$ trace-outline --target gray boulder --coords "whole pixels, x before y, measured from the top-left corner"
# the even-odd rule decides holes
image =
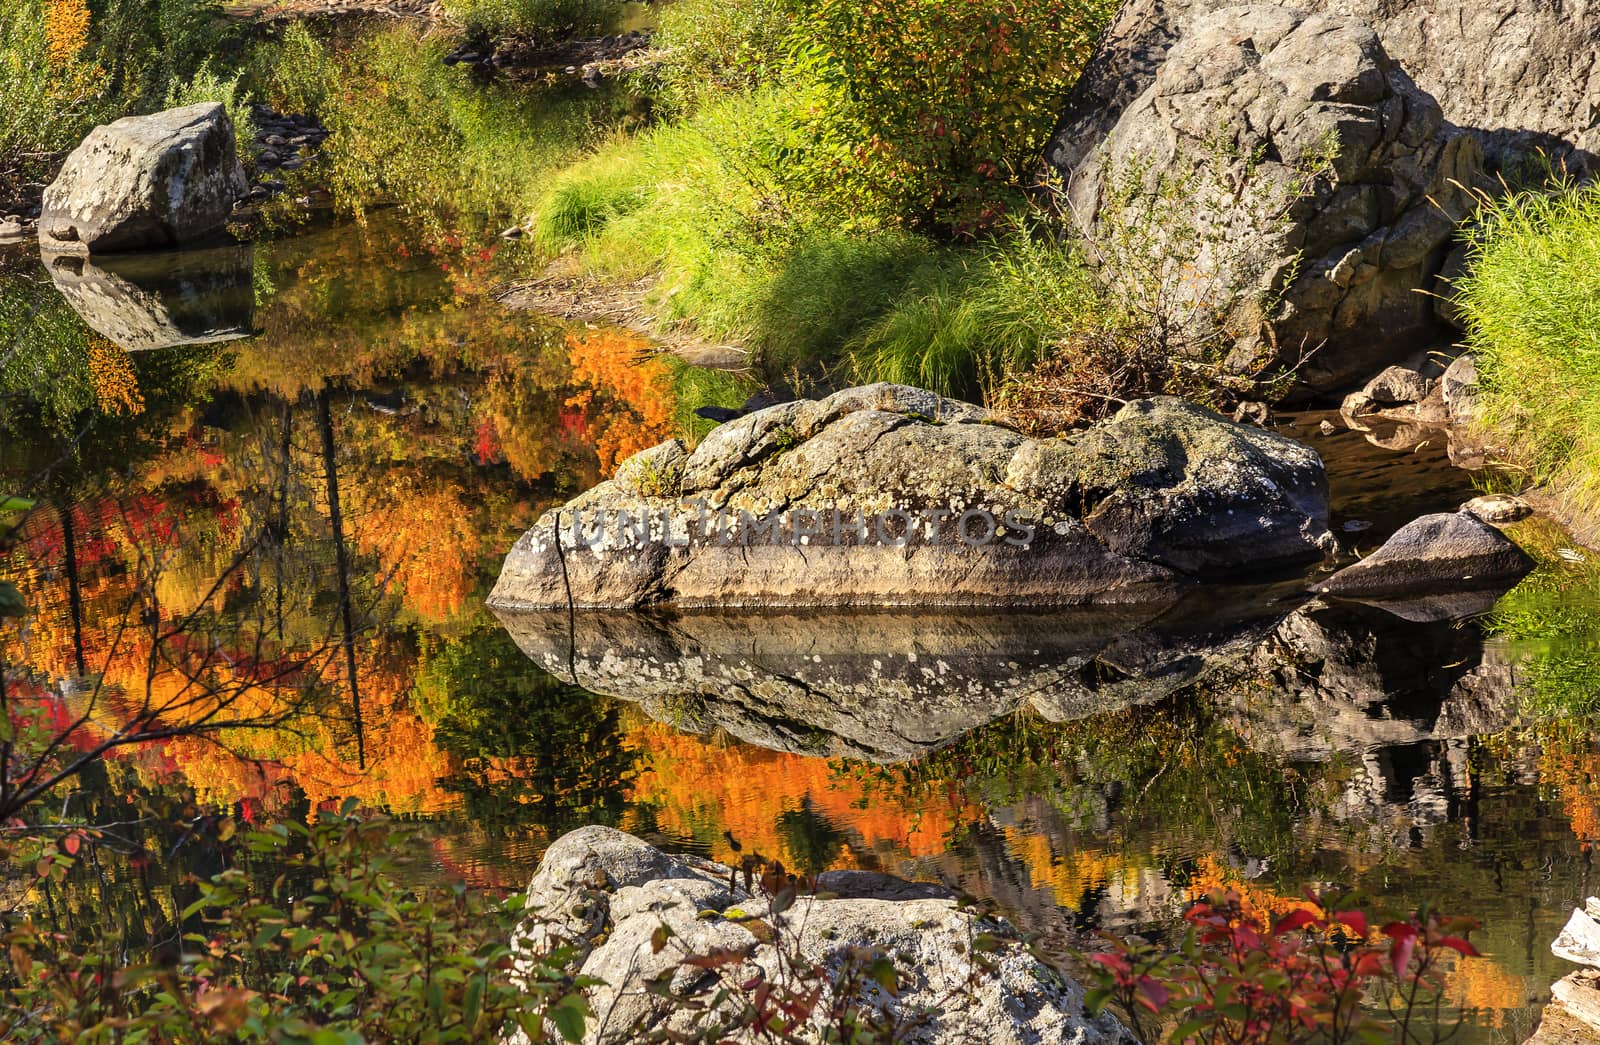
[[[95,128],[68,157],[55,181],[46,189],[39,225],[40,244],[46,249],[100,252],[158,249],[199,239],[219,230],[249,187],[235,150],[234,130],[222,105],[207,102],[144,116],[127,117]]]
[[[646,1031],[682,1033],[707,1026],[732,1008],[717,998],[718,987],[757,980],[796,986],[794,954],[821,966],[827,974],[815,1021],[796,1029],[797,1041],[821,1040],[821,1026],[845,965],[888,956],[900,972],[897,995],[874,986],[862,989],[853,1001],[899,1024],[904,1041],[918,1045],[1021,1045],[1045,1041],[1081,1045],[1132,1045],[1131,1036],[1112,1016],[1086,1017],[1082,988],[1035,958],[1008,926],[963,908],[936,887],[916,887],[881,875],[823,874],[816,883],[820,895],[802,895],[778,911],[765,891],[727,867],[690,857],[673,858],[637,839],[609,828],[587,826],[553,842],[527,890],[528,907],[535,915],[516,943],[525,956],[543,952],[559,941],[574,944],[581,959],[578,974],[603,981],[587,991],[592,1010],[604,1018],[591,1024],[585,1041],[594,1045],[635,1041]],[[741,955],[718,977],[683,960],[719,948]],[[976,963],[971,940],[979,932],[994,933],[998,941],[987,972]],[[721,1040],[756,1041],[756,1034],[742,1029]],[[664,947],[651,943],[662,925],[672,932]],[[652,981],[664,983],[669,1000],[644,989]],[[700,1003],[710,1011],[696,1012],[683,1003]]]
[[[1271,361],[1299,365],[1298,380],[1311,390],[1330,390],[1410,352],[1437,322],[1430,299],[1415,291],[1430,286],[1449,249],[1455,225],[1474,207],[1469,187],[1482,175],[1479,142],[1445,123],[1438,105],[1390,58],[1371,26],[1351,17],[1258,4],[1197,13],[1104,135],[1067,169],[1071,210],[1111,280],[1134,278],[1123,267],[1149,272],[1141,251],[1164,261],[1157,277],[1171,284],[1178,315],[1193,342],[1234,345],[1229,367],[1250,374]]]
[[[247,245],[231,245],[176,252],[87,256],[69,253],[46,255],[44,261],[57,290],[88,326],[129,351],[218,342],[250,336],[254,331],[253,250]]]
[[[1316,593],[1362,600],[1409,599],[1507,589],[1532,571],[1534,561],[1498,530],[1470,512],[1425,515],[1402,527],[1383,546],[1359,562],[1340,571],[1315,586]]]
[[[1600,5],[1590,0],[1556,3],[1545,0],[1504,0],[1468,5],[1456,0],[1294,0],[1295,9],[1354,17],[1375,28],[1389,55],[1402,64],[1421,89],[1436,98],[1448,119],[1480,139],[1493,166],[1520,165],[1537,149],[1581,167],[1600,151],[1600,126],[1594,115],[1600,102]],[[1171,47],[1198,18],[1231,4],[1229,0],[1126,0],[1068,100],[1046,156],[1063,175],[1071,172],[1096,148],[1130,103],[1149,86]]]
[[[546,514],[511,548],[489,601],[496,609],[623,608],[658,602],[683,606],[924,605],[1066,605],[1092,601],[1134,603],[1170,601],[1197,580],[1314,562],[1329,548],[1325,474],[1315,452],[1277,434],[1238,425],[1174,398],[1131,403],[1109,421],[1061,438],[1033,439],[993,421],[979,408],[902,386],[876,385],[760,410],[714,429],[691,454],[676,440],[643,452],[621,464],[614,478]]]

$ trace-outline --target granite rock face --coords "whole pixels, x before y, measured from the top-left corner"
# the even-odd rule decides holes
[[[200,239],[220,229],[249,187],[236,153],[234,130],[221,104],[203,103],[143,116],[128,117],[95,128],[69,156],[56,180],[46,189],[39,225],[40,246],[51,251],[103,252],[160,249]]]
[[[1492,167],[1515,166],[1539,148],[1582,169],[1600,150],[1600,62],[1600,4],[1590,0],[1496,0],[1472,5],[1450,0],[1296,0],[1291,6],[1300,11],[1350,16],[1374,28],[1386,51],[1440,105],[1447,120],[1473,134],[1483,145]],[[1071,172],[1095,149],[1130,103],[1150,85],[1171,47],[1197,19],[1231,4],[1228,0],[1126,0],[1069,99],[1046,156],[1059,171]]]
[[[875,385],[762,409],[714,429],[692,453],[673,440],[625,460],[614,478],[546,514],[511,548],[489,602],[494,609],[625,608],[651,604],[726,606],[1068,605],[1090,602],[1148,603],[1170,601],[1197,581],[1318,561],[1329,547],[1325,473],[1315,452],[1280,435],[1239,425],[1174,398],[1135,402],[1101,425],[1061,438],[1035,440],[994,422],[982,409],[905,386]]]
[[[630,835],[605,827],[584,827],[553,842],[528,887],[528,908],[540,915],[517,937],[524,954],[545,951],[560,941],[576,946],[581,974],[604,982],[587,990],[591,1009],[606,1018],[591,1023],[585,1042],[597,1045],[635,1041],[645,1030],[684,1032],[715,1018],[718,978],[682,959],[721,948],[743,955],[724,974],[729,982],[785,981],[788,956],[796,952],[827,970],[831,988],[845,964],[888,956],[901,974],[897,997],[873,988],[856,999],[899,1023],[908,1044],[937,1045],[976,1042],[1011,1045],[1049,1041],[1073,1045],[1133,1045],[1130,1034],[1111,1016],[1086,1017],[1082,988],[1033,957],[1008,926],[970,913],[940,889],[861,872],[827,872],[817,878],[818,895],[798,895],[786,909],[756,884],[741,888],[740,877],[727,867],[692,857],[672,857]],[[996,934],[991,973],[975,969],[970,942],[977,931]],[[674,998],[712,1005],[712,1014],[696,1014],[644,990],[659,975]],[[651,943],[662,924],[673,934],[663,948]],[[811,1040],[818,1028],[796,1028],[800,1040]],[[747,1030],[726,1040],[755,1041]],[[817,1012],[826,1014],[830,999],[825,997]]]
[[[1186,308],[1181,318],[1195,341],[1217,336],[1233,347],[1228,366],[1249,373],[1269,360],[1298,365],[1298,381],[1311,391],[1335,388],[1411,351],[1438,322],[1430,299],[1416,290],[1431,286],[1448,252],[1455,227],[1474,208],[1470,187],[1482,176],[1482,148],[1475,138],[1447,124],[1437,103],[1390,57],[1372,26],[1353,17],[1258,4],[1196,11],[1113,124],[1097,129],[1088,147],[1058,152],[1072,214],[1114,280],[1131,243],[1144,243],[1178,267],[1165,276]]]

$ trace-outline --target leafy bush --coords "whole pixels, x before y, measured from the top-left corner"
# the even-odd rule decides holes
[[[49,166],[50,155],[71,148],[101,115],[106,95],[104,70],[96,63],[90,47],[90,12],[84,0],[23,0],[0,9],[0,202],[6,186],[40,178]]]
[[[464,24],[469,34],[476,36],[506,34],[546,39],[569,35],[599,33],[616,24],[623,10],[623,0],[445,0],[445,8],[454,17]]]
[[[535,98],[513,88],[472,84],[440,61],[448,45],[408,27],[395,27],[365,37],[347,52],[337,52],[302,29],[288,30],[281,43],[256,57],[263,94],[280,111],[315,112],[332,133],[322,148],[318,177],[327,183],[341,209],[359,215],[374,203],[390,198],[428,219],[473,219],[489,224],[503,223],[527,205],[558,165],[569,160],[611,117],[609,95],[580,87],[548,91]]]
[[[789,0],[677,0],[663,9],[652,43],[663,56],[651,74],[653,91],[667,113],[678,115],[689,113],[711,100],[733,91],[746,90],[771,81],[781,72],[792,14]]]
[[[1243,905],[1231,891],[1195,904],[1184,914],[1189,927],[1174,952],[1166,952],[1142,942],[1112,939],[1112,950],[1088,958],[1097,984],[1085,997],[1093,1012],[1116,1000],[1142,1041],[1218,1045],[1266,1045],[1277,1042],[1371,1043],[1391,1040],[1398,1045],[1446,1040],[1455,1032],[1437,1022],[1444,975],[1452,958],[1479,954],[1466,937],[1477,923],[1423,912],[1373,928],[1360,910],[1338,910],[1318,900],[1271,923]],[[1369,999],[1384,1004],[1386,1020],[1367,1007]],[[1434,1012],[1425,1032],[1424,1013]]]
[[[69,1031],[83,1040],[244,1041],[489,1041],[519,1028],[534,1042],[549,1041],[549,1025],[567,1040],[578,1041],[590,1014],[581,992],[586,983],[564,971],[573,955],[563,950],[537,957],[513,954],[511,938],[522,916],[520,895],[502,902],[458,886],[408,886],[400,853],[425,849],[411,832],[385,819],[358,820],[349,802],[339,815],[322,813],[313,824],[283,823],[245,838],[245,866],[224,871],[199,887],[201,896],[184,911],[183,956],[176,964],[127,962],[118,941],[108,935],[79,950],[62,937],[27,923],[9,926],[2,937],[12,956],[8,971],[0,975],[0,1034],[13,1041],[54,1041]],[[80,835],[51,846],[35,870],[48,878],[61,874],[84,843]]]
[[[175,82],[170,85],[163,104],[167,108],[210,102],[223,104],[234,129],[237,150],[241,163],[253,167],[254,157],[253,143],[255,131],[249,96],[241,85],[244,74],[237,74],[231,78],[226,78],[214,72],[208,63],[203,63],[191,79],[184,83]]]
[[[1509,445],[1536,480],[1558,484],[1585,510],[1600,504],[1600,280],[1600,183],[1579,186],[1564,182],[1549,190],[1527,191],[1484,200],[1479,226],[1470,242],[1467,273],[1455,282],[1456,300],[1466,324],[1468,345],[1477,357],[1480,382],[1481,423]]]
[[[1061,104],[1099,33],[1118,5],[1108,0],[801,0],[792,41],[791,77],[800,87],[799,125],[815,147],[800,159],[799,176],[808,192],[829,203],[838,214],[968,234],[996,224],[1039,165],[1042,148],[1059,115]]]

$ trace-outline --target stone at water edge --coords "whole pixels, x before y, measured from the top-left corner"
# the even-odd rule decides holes
[[[1500,493],[1484,495],[1474,498],[1462,504],[1460,510],[1474,515],[1492,525],[1505,525],[1522,520],[1533,514],[1534,509],[1527,501],[1513,495]]]
[[[769,931],[775,916],[763,891],[745,892],[729,867],[693,857],[673,857],[619,830],[591,825],[560,837],[549,848],[527,889],[528,909],[534,916],[515,941],[519,950],[536,952],[564,939],[576,945],[582,974],[605,982],[587,992],[592,1010],[607,1015],[603,1028],[591,1024],[586,1043],[616,1045],[633,1040],[640,1025],[683,1032],[705,1019],[681,1007],[669,1007],[643,988],[657,974],[671,975],[675,993],[687,993],[704,971],[680,965],[685,949],[702,955],[717,947],[749,952],[746,959],[728,972],[734,983],[748,980],[759,967],[769,979],[778,976],[779,952]],[[1130,1034],[1108,1013],[1092,1020],[1084,1014],[1082,987],[1034,959],[1010,927],[962,908],[941,889],[858,872],[827,872],[817,877],[817,890],[837,898],[802,895],[783,913],[783,939],[808,959],[836,972],[852,948],[869,947],[892,958],[902,975],[898,998],[873,990],[861,1002],[896,1015],[926,1014],[927,1022],[911,1040],[926,1045],[945,1045],[981,1041],[999,1045],[1052,1042],[1080,1045],[1134,1045]],[[975,972],[969,944],[975,931],[997,935],[993,974]],[[652,947],[652,937],[663,923],[676,935],[666,948]]]
[[[1418,403],[1426,399],[1433,387],[1433,383],[1416,370],[1401,366],[1391,366],[1384,369],[1367,383],[1363,390],[1369,402],[1379,406],[1388,406]]]
[[[980,408],[905,386],[873,385],[758,410],[712,430],[692,453],[673,440],[624,461],[614,478],[545,515],[512,547],[489,601],[495,609],[624,608],[658,602],[683,606],[928,605],[1067,605],[1091,601],[1136,603],[1170,601],[1196,582],[1317,562],[1329,549],[1325,472],[1315,451],[1275,433],[1240,425],[1178,399],[1162,398],[1130,404],[1108,421],[1062,438],[1034,439],[1003,426]],[[801,534],[796,514],[838,511],[839,533]],[[651,519],[648,535],[612,523],[592,530],[599,513]],[[922,519],[905,547],[875,522]],[[751,522],[776,510],[789,513],[776,532],[755,533]],[[731,532],[702,521],[699,503],[713,520],[725,512]],[[859,540],[851,527],[858,511],[867,522]],[[938,532],[922,513],[944,513]]]
[[[1586,909],[1574,909],[1566,925],[1551,945],[1552,954],[1577,964],[1600,968],[1600,924]],[[1593,906],[1598,902],[1591,897],[1587,906]]]
[[[1316,593],[1355,599],[1404,599],[1509,588],[1533,570],[1533,560],[1498,530],[1471,513],[1461,512],[1426,515],[1408,523],[1372,554],[1314,586]]]
[[[219,230],[249,187],[236,153],[234,130],[221,104],[203,103],[143,116],[128,117],[94,128],[66,160],[58,177],[45,191],[38,231],[42,249],[105,252],[164,248],[200,239]]]

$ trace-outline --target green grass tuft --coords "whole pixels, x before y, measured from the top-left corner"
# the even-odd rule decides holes
[[[1600,507],[1600,185],[1560,184],[1552,190],[1517,193],[1485,203],[1481,228],[1470,247],[1468,272],[1456,282],[1456,298],[1467,324],[1467,342],[1477,357],[1481,384],[1482,423],[1511,445],[1537,481],[1554,483],[1584,511]]]

